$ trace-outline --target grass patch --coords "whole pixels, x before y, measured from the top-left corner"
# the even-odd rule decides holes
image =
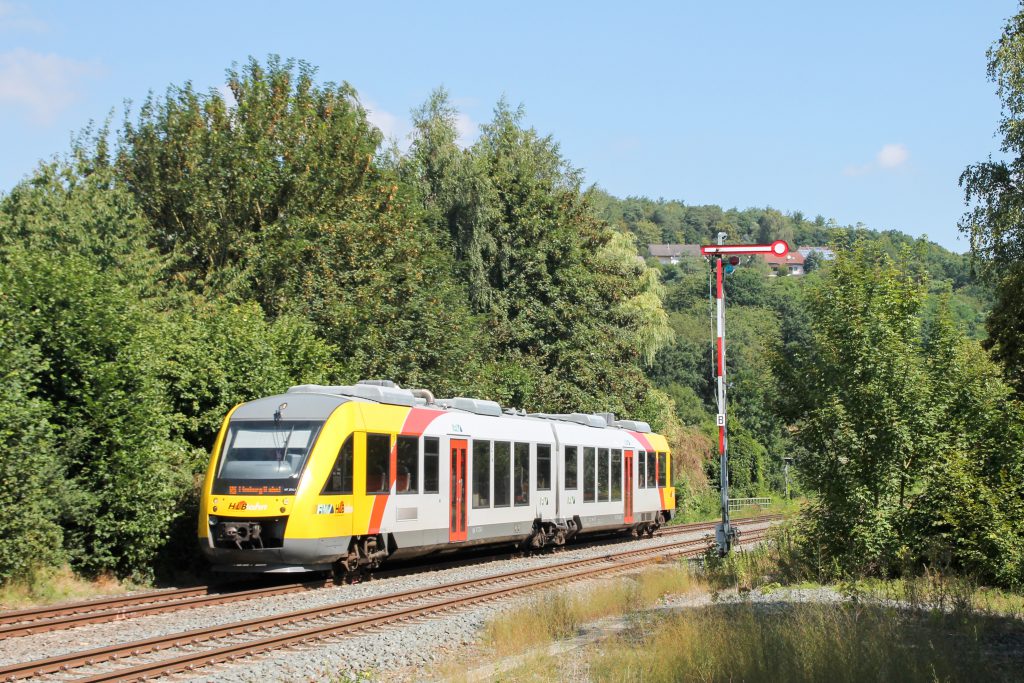
[[[120,593],[144,587],[128,583],[123,583],[112,577],[102,577],[92,580],[87,580],[76,576],[68,567],[56,569],[42,569],[37,571],[31,579],[11,582],[0,587],[0,609],[9,610],[60,602],[81,600]]]
[[[968,619],[945,615],[941,618],[883,605],[765,604],[743,602],[682,611],[651,623],[642,633],[613,638],[590,652],[590,678],[595,681],[642,681],[649,683],[684,681],[756,681],[821,680],[833,683],[868,681],[989,681],[1012,680],[1022,662],[1020,654],[1007,658],[998,646],[1009,636],[1023,637],[1018,622],[975,615]]]
[[[525,607],[509,611],[489,622],[485,630],[484,642],[497,657],[505,657],[539,647],[559,639],[570,638],[578,634],[583,625],[607,617],[625,615],[650,608],[666,595],[688,593],[700,588],[686,564],[679,563],[648,570],[633,576],[598,585],[585,593],[549,592],[535,599]]]
[[[677,486],[677,500],[679,504],[676,515],[670,524],[683,524],[719,520],[721,515],[720,504],[720,495],[717,491],[709,490],[699,494],[682,493]],[[729,518],[736,520],[772,514],[784,514],[789,515],[797,513],[807,499],[801,498],[786,500],[783,496],[773,497],[773,503],[768,506],[751,506],[732,511]]]

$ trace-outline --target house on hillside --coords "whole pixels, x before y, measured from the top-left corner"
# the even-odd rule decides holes
[[[682,244],[648,244],[649,255],[663,264],[678,264],[683,258],[701,258],[700,245]]]
[[[801,250],[793,252],[793,250],[784,256],[766,255],[763,258],[772,271],[770,276],[787,275],[800,276],[804,275],[804,266],[805,258]]]
[[[806,259],[811,253],[816,253],[818,257],[825,261],[832,261],[836,258],[834,251],[827,247],[808,246],[798,248],[798,252]]]

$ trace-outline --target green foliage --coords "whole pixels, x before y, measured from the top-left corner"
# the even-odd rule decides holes
[[[59,491],[60,467],[53,456],[54,436],[49,420],[51,409],[46,402],[31,395],[39,376],[46,370],[45,362],[23,333],[15,327],[8,296],[0,293],[0,367],[4,371],[0,383],[0,585],[12,579],[27,579],[37,568],[58,563],[63,560],[61,528],[53,521],[58,507],[54,498]],[[0,269],[0,284],[5,284],[6,274]]]
[[[884,575],[925,565],[951,567],[1006,585],[1020,585],[1024,548],[1013,531],[1023,520],[1020,499],[1022,412],[983,351],[959,332],[946,305],[923,326],[921,313],[925,287],[912,273],[902,271],[876,247],[860,242],[841,254],[811,297],[812,335],[808,348],[775,359],[784,382],[779,407],[796,423],[799,472],[804,483],[819,495],[806,512],[803,531],[819,576]]]
[[[1021,219],[1024,202],[1021,180],[1024,175],[1024,10],[1009,19],[1000,38],[988,51],[988,78],[996,84],[996,92],[1002,104],[1002,115],[998,131],[1002,138],[1000,146],[1001,157],[969,165],[959,178],[969,209],[960,222],[960,229],[970,236],[972,254],[987,282],[993,287],[996,303],[987,323],[988,336],[986,347],[992,350],[994,359],[1004,364],[1006,377],[1016,389],[1019,396],[1024,394],[1024,310],[1019,292],[1024,281],[1024,232]]]
[[[408,158],[402,160],[398,173],[416,188],[426,220],[446,233],[473,311],[479,314],[489,332],[490,373],[482,392],[504,402],[550,410],[609,410],[634,414],[641,409],[648,384],[637,366],[642,359],[650,362],[671,337],[658,276],[637,259],[635,246],[628,235],[610,230],[594,215],[589,196],[580,192],[580,173],[566,162],[554,141],[522,125],[523,111],[499,102],[491,122],[482,126],[480,138],[469,150],[457,147],[456,113],[441,89],[414,116],[416,132]]]

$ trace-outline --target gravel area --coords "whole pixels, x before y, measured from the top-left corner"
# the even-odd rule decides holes
[[[480,578],[512,571],[608,554],[613,548],[606,545],[591,548],[566,550],[555,554],[493,562],[418,573],[357,584],[144,617],[121,622],[85,626],[70,630],[0,640],[0,665],[132,641],[363,598],[435,586],[457,580]],[[203,669],[190,676],[174,676],[174,680],[219,681],[317,680],[355,678],[363,672],[386,672],[402,667],[422,667],[445,658],[451,652],[477,640],[479,628],[496,612],[518,602],[507,599],[424,620],[412,625],[386,627],[356,636],[344,637],[240,660],[232,664]],[[626,550],[664,545],[669,539],[657,538],[625,541],[619,547]],[[705,537],[706,530],[672,537],[671,541]],[[172,654],[162,653],[153,657],[164,658]]]

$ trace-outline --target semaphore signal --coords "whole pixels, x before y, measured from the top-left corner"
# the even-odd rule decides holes
[[[716,277],[716,315],[715,319],[716,339],[714,366],[717,384],[717,400],[718,406],[717,423],[719,430],[721,508],[722,520],[715,533],[720,554],[727,554],[736,540],[738,531],[731,526],[729,514],[728,466],[728,431],[726,398],[725,327],[725,311],[723,273],[731,273],[737,264],[739,255],[772,255],[780,257],[789,253],[789,244],[782,240],[766,244],[724,245],[727,234],[721,231],[717,236],[718,244],[701,246],[701,253],[710,260],[714,261]]]

